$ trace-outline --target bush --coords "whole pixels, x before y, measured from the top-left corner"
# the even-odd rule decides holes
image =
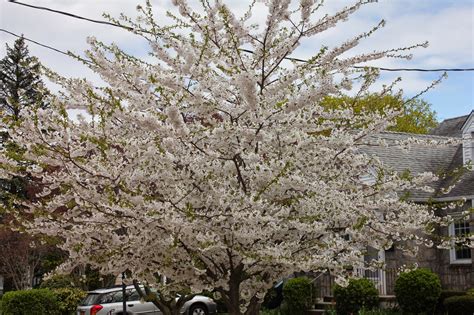
[[[54,275],[51,277],[45,280],[40,284],[40,288],[55,289],[64,288],[75,287],[74,282],[71,276],[67,275],[61,275],[57,274],[59,275]]]
[[[2,298],[2,309],[3,315],[42,315],[46,314],[55,315],[59,315],[59,308],[56,296],[51,290],[45,289],[34,289],[30,290],[11,291],[4,294]]]
[[[444,315],[446,312],[446,310],[444,306],[444,300],[447,298],[454,296],[459,296],[466,295],[466,292],[462,291],[446,290],[442,290],[436,306],[435,313],[436,314],[442,314]]]
[[[373,282],[367,279],[350,279],[347,287],[336,285],[334,289],[334,296],[336,303],[336,308],[337,314],[343,315],[350,314],[357,314],[362,309],[370,310],[378,306],[379,301],[378,292]]]
[[[465,295],[463,296],[453,296],[445,299],[444,304],[445,308],[449,315],[472,315],[474,312],[474,295]]]
[[[441,284],[438,276],[429,270],[425,269],[418,269],[412,271],[401,273],[395,284],[395,294],[399,305],[402,310],[407,313],[432,313],[434,310],[441,293]]]
[[[296,278],[290,279],[284,284],[283,289],[283,293],[284,305],[283,309],[288,311],[292,314],[304,314],[306,310],[311,308],[313,303],[312,298],[312,285],[311,281],[307,278],[303,277]]]
[[[56,298],[58,303],[58,307],[60,314],[65,315],[73,314],[77,306],[80,302],[87,294],[86,292],[80,289],[74,288],[61,288],[57,289],[52,290],[56,296]]]

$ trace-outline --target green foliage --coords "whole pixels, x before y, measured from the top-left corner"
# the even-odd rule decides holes
[[[473,295],[474,297],[474,288],[469,289],[466,293],[468,295]]]
[[[474,312],[474,295],[466,295],[462,296],[454,296],[444,299],[444,305],[449,315],[472,315]]]
[[[82,289],[86,291],[90,291],[95,290],[99,288],[109,287],[113,285],[115,281],[115,275],[107,274],[101,274],[98,269],[95,269],[88,265],[83,268],[78,268],[71,273],[72,281],[73,279],[74,286]]]
[[[446,290],[442,290],[440,295],[438,299],[438,302],[436,306],[435,313],[438,314],[445,314],[446,312],[446,310],[444,306],[444,300],[450,297],[455,296],[459,296],[466,295],[466,292],[462,291]]]
[[[336,285],[334,289],[334,296],[336,303],[336,309],[338,315],[355,314],[362,309],[370,310],[378,306],[379,303],[378,292],[373,282],[367,279],[350,279],[347,287]]]
[[[64,288],[75,287],[74,282],[72,277],[68,275],[63,275],[57,274],[59,275],[54,275],[48,279],[44,280],[40,285],[40,288],[55,289]]]
[[[422,313],[432,313],[434,310],[441,293],[441,285],[439,277],[428,269],[418,269],[412,271],[401,273],[397,279],[395,285],[395,292],[398,303],[400,307],[404,312],[417,314]]]
[[[259,315],[280,315],[283,313],[280,310],[276,309],[266,309],[264,308],[260,310]]]
[[[58,303],[58,307],[60,314],[64,315],[68,315],[74,313],[78,304],[87,294],[86,292],[80,289],[74,288],[60,288],[58,289],[54,289],[53,291],[56,297]]]
[[[3,315],[42,315],[46,314],[53,315],[59,315],[59,305],[55,293],[47,289],[33,289],[29,290],[11,291],[4,294],[2,298],[2,309]]]
[[[400,312],[396,310],[386,309],[379,309],[367,310],[363,309],[359,311],[357,315],[398,315],[402,314]]]
[[[0,60],[0,110],[2,114],[2,118],[8,117],[14,122],[20,118],[22,109],[29,106],[38,106],[45,107],[44,97],[49,93],[44,89],[40,74],[40,64],[36,58],[29,56],[28,48],[23,38],[18,38],[11,48],[6,44],[7,51],[5,57]]]
[[[375,94],[371,94],[357,99],[348,96],[338,97],[325,97],[321,103],[324,108],[339,109],[350,107],[357,113],[364,111],[382,113],[388,109],[401,110],[402,114],[397,117],[395,126],[389,128],[389,130],[401,132],[416,133],[424,134],[437,125],[436,117],[436,113],[430,109],[430,104],[423,100],[417,99],[408,102],[402,98],[394,95],[388,95],[380,96]]]
[[[313,303],[312,298],[312,283],[308,278],[304,277],[299,277],[288,280],[283,287],[284,307],[281,307],[286,311],[290,311],[290,313],[295,315],[300,314],[304,314],[307,309],[311,308]]]

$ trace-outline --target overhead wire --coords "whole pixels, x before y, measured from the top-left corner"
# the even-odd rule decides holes
[[[59,14],[78,19],[83,20],[94,23],[107,25],[121,28],[129,30],[134,30],[134,28],[118,24],[108,21],[102,20],[98,20],[81,16],[71,13],[64,11],[53,9],[46,7],[42,6],[38,6],[25,3],[14,0],[8,0],[8,3],[9,2],[23,6],[32,8],[34,9],[43,10]]]
[[[27,41],[33,43],[42,47],[70,57],[76,58],[84,62],[92,64],[93,62],[90,60],[74,55],[74,56],[69,52],[64,51],[48,45],[39,42],[32,39],[28,38],[23,35],[19,35],[5,29],[1,28],[0,27],[0,32],[3,32],[16,37],[18,38],[22,38]]]
[[[103,20],[98,20],[59,10],[53,9],[46,7],[33,5],[14,0],[8,0],[8,2],[39,10],[43,10],[67,16],[73,18],[83,20],[88,22],[112,26],[128,30],[135,30],[134,28],[119,24]],[[381,70],[379,71],[402,72],[455,72],[474,71],[474,68],[435,68],[431,69],[421,68],[393,68],[369,66],[351,66],[352,68],[359,69],[371,68]],[[24,39],[43,47],[53,50],[59,53],[71,56],[71,54],[52,47],[24,37]],[[285,57],[287,60],[305,63],[309,61],[308,60],[292,57]],[[2,31],[17,37],[22,37],[4,29],[0,29]],[[245,49],[241,49],[243,52],[254,53],[252,50]],[[83,59],[83,61],[90,63],[90,60]]]

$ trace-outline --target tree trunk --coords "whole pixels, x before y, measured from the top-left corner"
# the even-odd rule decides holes
[[[227,307],[228,309],[229,315],[241,315],[240,308],[240,294],[239,290],[240,288],[240,283],[232,283],[231,281],[229,290]]]
[[[261,303],[255,296],[251,298],[249,305],[245,313],[245,315],[259,315],[261,304]]]

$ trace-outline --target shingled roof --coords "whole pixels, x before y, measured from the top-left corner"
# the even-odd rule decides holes
[[[378,157],[385,167],[391,170],[401,173],[408,171],[413,174],[418,174],[426,172],[430,172],[439,175],[449,172],[453,160],[458,149],[456,145],[437,147],[419,144],[412,144],[408,150],[402,150],[396,143],[413,138],[424,141],[435,140],[446,140],[450,138],[431,135],[424,135],[394,132],[383,132],[371,137],[370,142],[382,139],[387,143],[387,146],[364,146],[360,149],[368,155]],[[437,192],[441,189],[440,185],[444,182],[438,181],[431,185],[435,193],[430,193],[422,191],[410,191],[410,198],[417,200],[426,200],[434,197]]]
[[[464,115],[466,116],[454,117],[456,118],[447,119],[440,123],[437,127],[432,130],[431,130],[430,134],[434,135],[452,137],[461,137],[462,133],[462,128],[467,119],[470,115]]]
[[[474,194],[474,171],[470,171],[463,168],[462,145],[439,146],[435,147],[421,144],[412,144],[408,151],[401,150],[396,144],[401,141],[413,138],[421,140],[446,140],[450,138],[460,138],[462,134],[462,127],[473,112],[469,115],[448,119],[442,122],[427,135],[414,134],[395,132],[384,132],[373,136],[368,140],[376,141],[382,139],[389,145],[387,147],[381,146],[363,146],[361,150],[369,155],[377,156],[387,168],[399,172],[409,171],[413,174],[417,174],[425,172],[431,172],[442,177],[442,179],[432,184],[435,193],[429,193],[421,191],[410,191],[410,199],[421,201],[431,199],[439,200],[448,199],[459,199],[465,197],[473,198]],[[447,193],[442,193],[449,187],[455,184],[454,188]]]

